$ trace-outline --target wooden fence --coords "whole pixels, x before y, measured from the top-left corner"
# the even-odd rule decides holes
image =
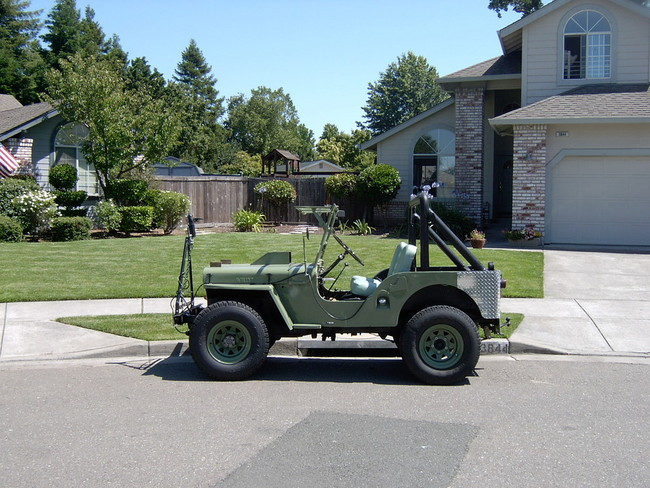
[[[254,185],[269,179],[243,177],[239,176],[215,176],[177,177],[157,176],[157,180],[159,189],[174,191],[188,195],[192,202],[191,211],[194,216],[202,218],[204,223],[226,223],[231,222],[233,213],[241,209],[250,208],[261,211],[267,216],[267,220],[271,222],[295,223],[302,222],[314,223],[295,210],[295,206],[323,205],[330,202],[324,186],[325,178],[290,178],[286,179],[296,188],[297,197],[296,201],[280,209],[273,209],[268,203],[261,200],[253,191]],[[360,217],[359,206],[355,206],[348,202],[337,202],[346,212],[345,220],[353,220]]]

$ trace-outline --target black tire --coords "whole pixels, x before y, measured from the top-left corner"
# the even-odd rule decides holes
[[[203,372],[214,379],[223,380],[240,380],[250,377],[263,363],[268,355],[269,345],[269,336],[267,328],[261,316],[253,309],[247,305],[232,301],[215,302],[202,311],[195,319],[190,333],[189,343],[191,353],[195,362]]]
[[[480,352],[480,341],[477,327],[468,315],[456,308],[445,306],[433,306],[424,309],[414,315],[407,323],[399,338],[399,351],[410,372],[425,383],[437,385],[446,385],[458,383],[472,373],[478,361]]]

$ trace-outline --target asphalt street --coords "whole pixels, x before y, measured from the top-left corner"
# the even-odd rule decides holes
[[[252,381],[225,383],[209,381],[185,358],[14,362],[0,363],[0,478],[6,487],[250,487],[417,486],[438,487],[611,486],[646,487],[650,472],[647,455],[650,450],[650,388],[648,364],[639,358],[590,358],[524,355],[481,358],[475,375],[459,386],[435,387],[415,383],[398,359],[367,359],[272,358]]]

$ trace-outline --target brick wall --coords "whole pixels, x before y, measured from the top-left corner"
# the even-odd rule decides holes
[[[33,139],[25,138],[10,138],[2,142],[6,148],[20,164],[20,168],[16,171],[19,173],[32,173],[32,153]]]
[[[517,229],[532,225],[538,231],[544,233],[546,181],[546,145],[547,125],[542,125],[514,126],[513,163],[513,205],[512,228]]]
[[[456,151],[455,172],[457,197],[465,213],[477,223],[477,225],[481,223],[481,212],[483,200],[483,157],[484,135],[484,90],[480,88],[460,88],[455,91],[456,117]]]
[[[393,200],[381,206],[376,206],[373,211],[375,224],[388,226],[403,225],[406,221],[408,202]]]

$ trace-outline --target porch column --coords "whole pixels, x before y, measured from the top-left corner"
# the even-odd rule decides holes
[[[483,199],[483,160],[485,111],[484,88],[458,88],[455,92],[456,153],[455,168],[457,199],[459,206],[478,226],[481,222]]]
[[[543,233],[545,221],[546,171],[546,147],[547,125],[515,125],[514,129],[513,156],[513,175],[512,228],[519,229],[532,225],[538,231]]]

